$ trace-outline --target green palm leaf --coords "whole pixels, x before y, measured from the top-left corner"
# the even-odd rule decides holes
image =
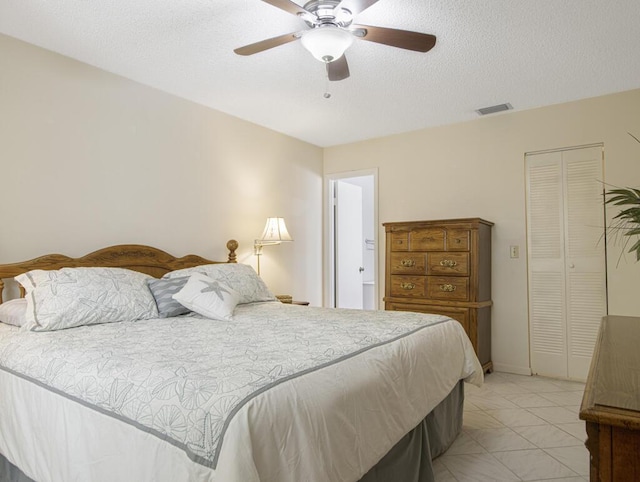
[[[615,237],[620,236],[624,236],[623,247],[628,246],[631,237],[640,235],[640,189],[634,188],[617,188],[608,190],[605,194],[605,203],[617,206],[628,206],[613,217],[614,223],[608,229]],[[640,261],[640,238],[628,249],[628,253],[635,253],[636,257],[636,261]],[[629,133],[631,137],[640,143],[640,139]]]

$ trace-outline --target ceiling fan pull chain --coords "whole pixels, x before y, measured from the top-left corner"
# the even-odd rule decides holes
[[[332,94],[330,93],[329,88],[330,83],[328,78],[325,78],[325,87],[323,97],[326,99],[330,99]]]

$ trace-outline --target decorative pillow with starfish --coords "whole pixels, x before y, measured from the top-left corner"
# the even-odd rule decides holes
[[[206,317],[218,320],[232,320],[233,312],[240,299],[240,295],[225,283],[200,273],[192,273],[184,287],[173,296],[173,298],[188,309]]]
[[[162,279],[174,279],[180,277],[187,277],[195,273],[201,273],[229,287],[237,292],[240,295],[239,304],[270,301],[277,301],[277,299],[269,289],[251,266],[238,263],[219,263],[182,269],[170,272],[164,275]]]

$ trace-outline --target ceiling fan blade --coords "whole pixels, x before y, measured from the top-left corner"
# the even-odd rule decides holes
[[[436,37],[432,35],[428,34],[389,28],[361,25],[351,25],[349,30],[364,30],[364,35],[358,35],[362,32],[357,32],[356,36],[364,40],[409,50],[421,52],[426,52],[432,49],[436,43]]]
[[[309,14],[309,12],[293,2],[289,0],[262,0],[262,1],[280,9],[297,16],[303,16]]]
[[[234,50],[235,54],[246,56],[261,52],[299,39],[301,33],[295,32],[297,33],[291,33],[267,39],[251,44],[235,49]]]
[[[350,11],[354,16],[361,12],[368,8],[379,1],[377,0],[343,0],[337,8],[344,8]]]
[[[348,64],[345,55],[342,55],[341,57],[334,61],[327,63],[326,66],[328,77],[330,81],[338,81],[343,80],[349,77],[350,75]]]

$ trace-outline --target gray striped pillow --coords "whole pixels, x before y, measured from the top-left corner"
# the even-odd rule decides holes
[[[152,279],[146,280],[149,288],[155,299],[158,308],[159,318],[165,318],[177,316],[189,313],[190,310],[171,297],[176,293],[182,289],[188,281],[189,277],[185,277],[181,277],[169,279]]]

